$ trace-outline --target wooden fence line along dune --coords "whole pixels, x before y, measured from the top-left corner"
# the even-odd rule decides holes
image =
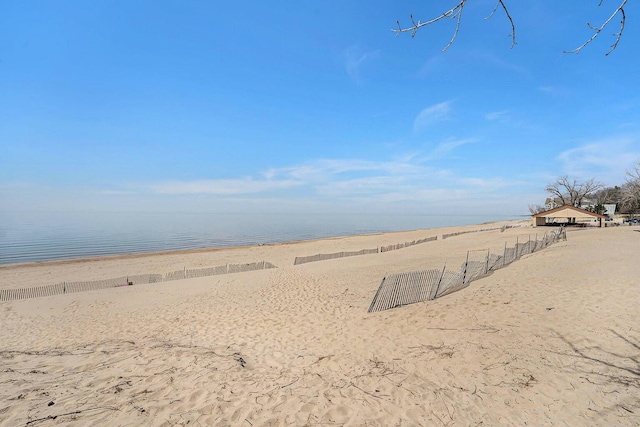
[[[427,238],[401,243],[384,246],[373,249],[365,249],[353,252],[340,252],[328,254],[319,254],[308,256],[296,257],[294,261],[294,265],[327,260],[339,258],[377,253],[381,253],[401,249],[415,245],[437,240],[439,236],[433,236]],[[445,234],[441,235],[443,239],[469,233],[498,230],[504,231],[509,228],[518,227],[511,225],[504,225],[501,227],[487,228],[476,230],[471,230]]]
[[[164,274],[148,274],[129,276],[124,276],[117,278],[91,281],[65,282],[57,284],[18,289],[10,289],[0,290],[0,301],[7,301],[18,300],[95,290],[132,285],[156,283],[168,281],[244,272],[275,268],[277,267],[269,262],[262,261],[245,264],[227,264],[222,266],[196,269],[184,269]]]
[[[442,237],[443,240],[452,237],[466,234],[470,233],[483,232],[488,231],[501,230],[503,233],[506,229],[520,227],[520,225],[504,225],[500,227],[486,228],[475,230],[469,230],[451,233],[443,234]]]
[[[437,236],[435,236],[409,242],[402,243],[371,249],[364,249],[359,251],[345,252],[340,252],[328,254],[319,254],[308,256],[296,257],[294,261],[294,265],[297,265],[306,263],[353,256],[381,253],[404,248],[423,243],[437,240]]]
[[[379,250],[380,253],[396,250],[428,242],[437,240],[437,235],[432,237],[426,238],[398,244],[385,246],[386,247],[380,247]]]
[[[354,256],[364,255],[369,254],[378,253],[378,248],[373,249],[365,249],[358,251],[354,251],[340,252],[328,254],[318,254],[310,256],[296,257],[294,261],[294,265],[297,265],[305,263],[321,261],[332,259]]]
[[[369,307],[368,312],[376,312],[406,305],[435,299],[466,288],[473,281],[488,276],[494,271],[510,264],[524,255],[538,251],[561,239],[566,240],[566,232],[563,227],[555,231],[545,234],[541,240],[533,240],[529,237],[527,243],[521,243],[517,240],[513,247],[507,247],[507,242],[501,255],[491,254],[488,250],[484,260],[479,261],[469,260],[469,251],[466,260],[457,271],[447,271],[446,266],[441,270],[427,270],[387,275],[383,279]]]

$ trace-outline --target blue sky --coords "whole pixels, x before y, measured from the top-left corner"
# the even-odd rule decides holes
[[[420,30],[415,38],[391,33],[397,19],[408,25],[410,13],[423,20],[439,15],[456,1],[235,1],[0,1],[0,201],[0,210],[267,212],[363,212],[526,214],[528,204],[544,202],[544,186],[563,174],[582,179],[594,178],[610,186],[623,183],[625,172],[640,156],[640,95],[637,48],[640,38],[640,7],[635,0],[628,2],[626,30],[617,50],[607,57],[618,19],[579,55],[561,53],[582,44],[591,34],[585,22],[602,23],[619,1],[577,0],[507,1],[516,26],[517,45],[511,50],[510,25],[500,10],[491,20],[484,19],[493,9],[494,1],[469,0],[456,42],[443,53],[456,25],[451,19]]]

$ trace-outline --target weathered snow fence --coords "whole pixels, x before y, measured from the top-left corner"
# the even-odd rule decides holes
[[[566,240],[566,230],[562,227],[557,230],[545,234],[541,240],[529,238],[526,243],[520,243],[518,238],[514,247],[509,248],[506,244],[502,255],[492,254],[487,249],[485,259],[480,261],[470,261],[468,251],[466,260],[457,271],[447,271],[446,266],[441,270],[427,270],[393,274],[384,277],[368,309],[369,313],[385,310],[406,305],[435,299],[447,295],[465,288],[473,281],[487,276],[497,269],[505,267],[524,255],[538,251],[561,239]]]
[[[0,290],[0,301],[8,301],[88,291],[109,288],[142,284],[159,283],[159,282],[211,276],[215,275],[236,273],[275,268],[277,267],[270,262],[262,261],[245,264],[227,264],[222,266],[196,269],[184,269],[164,274],[147,274],[131,276],[124,276],[117,278],[91,281],[73,282],[65,282],[57,284],[20,289],[10,289]]]

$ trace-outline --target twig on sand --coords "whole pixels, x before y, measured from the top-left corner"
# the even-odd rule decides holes
[[[300,378],[298,378],[293,381],[285,385],[280,386],[280,388],[284,388],[289,386],[297,382]]]
[[[364,393],[369,395],[375,398],[380,399],[382,398],[379,396],[377,396],[365,390],[364,390],[356,385],[352,382],[350,382],[350,385],[356,388]]]
[[[487,326],[481,325],[483,327],[477,328],[467,328],[468,331],[482,331],[490,333],[494,333],[502,331],[498,328],[496,328],[491,326]]]
[[[59,417],[79,414],[90,411],[103,410],[118,410],[114,407],[96,407],[94,408],[84,409],[56,415],[51,415],[37,419],[28,421],[26,424],[28,426],[36,423],[45,421],[50,420],[55,420]]]
[[[439,417],[438,416],[434,411],[431,411],[431,412],[438,420],[443,426],[446,426],[446,422],[445,424],[444,421]]]

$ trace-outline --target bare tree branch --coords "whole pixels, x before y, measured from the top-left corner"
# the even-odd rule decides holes
[[[590,43],[595,40],[598,36],[619,12],[621,15],[620,30],[613,35],[617,38],[616,39],[610,50],[605,54],[607,56],[616,49],[621,39],[624,30],[626,19],[624,8],[628,0],[623,0],[621,4],[616,8],[612,14],[603,24],[598,27],[594,26],[589,22],[587,22],[587,26],[595,32],[590,38],[577,48],[569,51],[564,51],[564,53],[580,53],[580,51]],[[602,5],[603,0],[601,0],[598,6]]]
[[[457,13],[457,21],[455,30],[453,35],[451,39],[447,45],[442,51],[446,51],[452,44],[456,38],[459,31],[463,9],[463,7],[461,7]]]
[[[398,35],[405,32],[410,32],[412,37],[415,37],[415,35],[419,29],[425,26],[433,24],[445,18],[454,18],[457,20],[455,29],[451,39],[447,45],[441,50],[444,52],[451,46],[457,37],[460,27],[462,14],[468,0],[460,0],[454,7],[444,12],[439,16],[428,21],[423,22],[414,20],[413,15],[410,15],[412,26],[403,29],[398,20],[397,22],[398,28],[391,30]],[[515,34],[515,24],[503,0],[498,0],[491,14],[486,19],[490,19],[495,13],[500,6],[505,13],[511,25],[512,29],[510,36],[512,39],[511,47],[515,46],[516,42]]]
[[[512,30],[510,36],[512,40],[511,49],[516,45],[516,34],[515,25],[513,20],[503,0],[498,0],[491,14],[484,19],[486,20],[490,19],[494,15],[500,5],[504,12],[510,23]]]
[[[468,0],[459,0],[457,4],[437,17],[427,21],[423,22],[419,20],[416,22],[412,14],[410,17],[412,25],[408,27],[403,28],[398,20],[396,21],[398,27],[391,30],[398,35],[401,33],[410,32],[413,38],[420,28],[433,24],[447,18],[456,19],[456,25],[451,40],[442,50],[444,52],[451,46],[458,36],[461,25],[462,14]],[[595,26],[588,22],[587,25],[594,33],[588,40],[578,47],[572,50],[564,51],[564,53],[578,53],[589,44],[597,38],[613,19],[616,15],[620,14],[621,18],[619,31],[614,34],[615,40],[610,49],[605,55],[607,56],[617,48],[622,36],[625,27],[626,19],[625,6],[629,0],[622,0],[621,4],[614,10],[610,17],[599,26]],[[495,6],[490,14],[484,19],[489,19],[493,17],[498,9],[502,9],[511,26],[511,49],[516,45],[516,27],[513,19],[506,5],[506,0],[497,0]],[[598,6],[602,6],[603,0],[600,0]]]
[[[467,0],[461,0],[457,5],[435,18],[425,22],[418,20],[416,23],[412,15],[409,16],[413,25],[407,28],[402,28],[399,21],[397,21],[398,29],[391,29],[398,35],[405,32],[411,32],[412,39],[414,37],[419,28],[430,25],[446,18],[452,18],[457,16],[458,18],[456,29],[450,42],[442,51],[446,51],[456,38],[459,29],[460,21],[460,17],[466,4]]]

